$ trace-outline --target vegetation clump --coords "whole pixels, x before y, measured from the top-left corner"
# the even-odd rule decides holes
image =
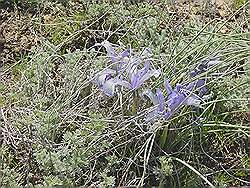
[[[1,47],[0,84],[0,186],[14,187],[23,186],[92,186],[97,187],[138,186],[187,187],[249,186],[249,148],[248,143],[249,129],[249,34],[245,27],[247,13],[243,11],[247,4],[241,4],[226,17],[213,13],[208,16],[204,13],[188,11],[185,4],[163,2],[126,2],[121,1],[92,3],[77,1],[69,1],[65,3],[58,1],[47,1],[42,3],[34,0],[22,5],[17,1],[1,2],[1,17],[6,18],[1,22],[0,38],[6,39]],[[25,37],[29,41],[22,46],[19,39]],[[13,51],[16,47],[20,49],[14,56]],[[11,33],[15,31],[19,31],[16,38]],[[31,12],[32,8],[41,12]],[[26,13],[22,8],[27,5]],[[21,14],[16,18],[12,14]]]

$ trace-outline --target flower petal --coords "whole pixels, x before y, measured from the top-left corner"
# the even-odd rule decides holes
[[[197,81],[196,86],[198,88],[205,86],[205,79],[201,79]]]
[[[147,80],[153,76],[156,78],[160,76],[161,72],[160,70],[150,70],[145,74],[143,75],[139,81],[138,86],[137,84],[137,88],[140,86]]]
[[[97,74],[94,81],[98,86],[98,87],[102,87],[102,86],[106,81],[109,77],[110,79],[112,75],[113,76],[116,72],[114,70],[110,69],[106,69],[98,73]]]
[[[200,88],[199,92],[199,96],[202,97],[208,92],[208,89],[204,86]]]
[[[171,86],[169,82],[169,80],[165,79],[164,84],[165,82],[165,88],[168,94],[170,95],[173,91]]]
[[[194,77],[198,75],[198,72],[193,70],[193,72],[192,70],[190,74],[192,78],[193,77]]]
[[[107,80],[103,85],[101,89],[106,95],[110,97],[114,96],[115,92],[115,88],[117,84],[116,79],[112,78],[112,79]]]
[[[180,92],[182,91],[183,87],[183,85],[178,83],[176,85],[175,91]]]
[[[165,113],[164,116],[165,119],[169,119],[173,114],[174,113],[169,111]]]
[[[115,63],[117,60],[117,55],[111,44],[111,43],[106,40],[102,42],[101,45],[105,47],[109,57],[111,57],[112,62]]]
[[[131,84],[133,89],[137,89],[140,85],[141,83],[142,85],[141,80],[142,79],[144,75],[146,75],[149,70],[150,66],[150,62],[146,62],[144,66],[145,67],[139,70],[135,70],[131,77]]]
[[[119,59],[116,59],[120,61],[117,63],[117,68],[118,74],[122,74],[124,71],[124,69],[127,65],[129,61],[129,57],[132,52],[132,51],[133,50],[130,49],[126,50],[120,53],[119,55]]]
[[[199,96],[201,97],[205,94],[207,93],[207,88],[205,86],[206,79],[201,79],[197,81],[195,81],[191,83],[186,86],[186,90],[191,91],[197,89],[199,90]]]
[[[185,100],[184,104],[193,106],[198,107],[200,106],[201,101],[198,97],[193,94],[190,95],[192,96],[187,97]]]
[[[120,85],[126,87],[124,88],[132,89],[131,85],[128,81],[121,79],[117,79],[116,83],[118,84],[116,85]]]
[[[215,58],[211,59],[207,64],[209,68],[210,67],[216,65],[220,62],[219,59],[220,58]]]
[[[131,88],[134,89],[136,89],[140,78],[138,74],[138,71],[136,70],[134,70],[131,74],[130,80],[131,84]]]
[[[142,77],[149,71],[150,67],[150,61],[146,61],[143,68],[139,70],[138,69],[138,74],[140,78]]]
[[[205,72],[207,69],[208,68],[207,63],[202,63],[204,62],[200,63],[196,69],[199,73],[199,74]]]
[[[132,52],[132,50],[130,48],[124,51],[119,54],[120,57],[123,58],[130,56],[130,55]]]
[[[106,69],[98,73],[97,74],[94,81],[93,82],[97,84],[97,85],[101,90],[102,91],[108,96],[113,96],[115,93],[115,87],[117,84],[117,78],[113,78],[114,74],[115,76],[116,71],[111,69]]]
[[[151,91],[153,90],[147,89],[143,91],[142,96],[145,95],[151,100],[154,105],[158,105],[159,101],[158,103],[158,99],[157,96]]]
[[[123,68],[126,72],[129,78],[131,78],[131,76],[137,72],[137,67],[140,63],[140,60],[137,58],[133,58],[126,64],[128,65],[123,66]]]
[[[160,113],[163,113],[165,108],[165,103],[163,93],[160,89],[157,88],[156,90],[156,94],[158,102],[158,109]]]
[[[149,89],[145,90],[142,94],[142,95],[146,95],[152,101],[154,105],[154,109],[150,112],[148,114],[146,118],[146,121],[150,122],[154,122],[157,118],[162,117],[164,114],[165,109],[164,104],[164,98],[163,94],[161,90],[157,88],[156,90],[156,94],[155,94]]]
[[[189,91],[193,91],[196,87],[196,81],[192,82],[186,86],[186,89]]]
[[[168,96],[168,106],[170,110],[171,112],[172,110],[172,112],[177,110],[177,108],[178,108],[184,103],[185,99],[186,98],[184,94],[176,92],[173,92],[172,94]]]
[[[160,116],[160,114],[159,114],[157,109],[155,109],[153,110],[147,114],[146,121],[147,122],[151,122],[152,123],[156,121],[156,118],[157,120]]]

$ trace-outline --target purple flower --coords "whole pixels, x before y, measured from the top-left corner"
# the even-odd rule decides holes
[[[201,102],[201,97],[207,92],[207,88],[205,86],[207,80],[205,77],[204,79],[200,79],[189,84],[184,85],[180,84],[177,84],[175,89],[172,89],[172,88],[168,80],[165,80],[165,87],[168,94],[166,103],[168,107],[166,111],[165,108],[165,102],[164,97],[161,90],[159,89],[158,88],[155,95],[151,90],[146,90],[146,92],[144,92],[144,95],[148,96],[153,103],[156,108],[148,114],[147,118],[145,119],[148,121],[154,122],[156,118],[158,118],[164,116],[165,120],[171,118],[176,111],[182,106],[184,105],[188,105],[192,106],[199,107]],[[198,75],[207,71],[207,69],[213,66],[219,62],[218,59],[214,59],[206,62],[202,62],[195,70],[191,72],[191,76],[194,77]],[[193,93],[197,88],[199,91],[199,95],[197,95]]]
[[[130,78],[132,74],[136,71],[137,71],[138,65],[139,67],[142,62],[146,62],[150,65],[149,57],[153,54],[149,48],[145,48],[142,53],[138,56],[132,56],[129,58],[124,58],[124,60],[119,64],[121,65],[119,70],[123,73],[126,72],[128,77]],[[132,53],[132,49],[130,54],[131,55]]]
[[[130,57],[132,52],[130,49],[122,52],[119,54],[116,53],[114,48],[113,48],[112,44],[107,41],[105,41],[100,44],[95,45],[101,45],[105,47],[107,51],[108,55],[111,59],[113,63],[117,63],[117,67],[116,70],[108,69],[100,72],[96,76],[95,82],[102,91],[108,96],[113,96],[115,93],[115,89],[117,85],[123,86],[131,90],[135,90],[139,88],[143,83],[153,76],[157,78],[160,74],[160,70],[156,70],[151,67],[151,61],[147,59],[145,61],[144,58],[148,58],[152,55],[151,51],[148,47],[141,53],[140,57]],[[144,60],[144,65],[143,69],[138,67],[143,63]]]
[[[183,105],[190,105],[198,107],[199,106],[201,101],[198,96],[192,93],[191,94],[191,90],[188,90],[187,87],[180,84],[177,84],[175,89],[173,90],[167,79],[165,82],[165,87],[168,94],[167,101],[165,102],[164,96],[162,91],[159,89],[156,90],[156,94],[155,94],[150,90],[149,89],[143,92],[143,95],[146,95],[152,102],[155,107],[155,109],[148,114],[146,120],[147,121],[153,122],[157,119],[161,117],[163,117],[166,119],[168,119],[173,116],[174,113]],[[166,103],[168,107],[166,111]]]
[[[160,73],[161,73],[160,70],[158,70],[151,68],[150,63],[151,65],[151,61],[147,60],[145,61],[144,66],[144,67],[140,69],[138,68],[139,64],[136,59],[135,62],[134,61],[131,65],[130,64],[126,70],[126,78],[128,79],[123,79],[125,78],[121,77],[120,85],[121,85],[131,90],[135,90],[137,89],[145,82],[150,78],[154,76],[155,78],[159,77]]]
[[[154,109],[154,110],[149,113],[146,118],[146,121],[154,122],[157,119],[161,117],[164,117],[165,111],[165,102],[163,92],[159,89],[157,87],[156,92],[156,94],[155,94],[149,89],[145,90],[143,93],[143,95],[146,95],[152,102],[155,108]]]
[[[99,72],[96,76],[96,77],[94,81],[101,90],[102,91],[108,96],[111,97],[115,94],[115,89],[118,84],[118,80],[116,76],[115,78],[114,76],[116,73],[117,72],[111,69],[106,69],[103,71]]]
[[[205,94],[207,93],[207,89],[205,86],[207,79],[203,78],[186,85],[178,84],[177,84],[175,89],[173,90],[168,80],[165,81],[165,87],[167,91],[168,95],[167,102],[168,106],[168,110],[165,114],[165,118],[167,119],[171,117],[182,105],[189,105],[193,106],[198,107],[200,106],[201,98]],[[209,68],[219,63],[218,57],[209,61],[204,61],[200,64],[198,65],[196,69],[191,72],[191,77],[195,77],[200,74],[205,73],[208,69]],[[199,92],[199,94],[197,95],[193,93],[197,88]]]
[[[130,49],[117,54],[113,46],[110,42],[106,41],[104,41],[100,44],[101,43],[96,44],[96,46],[104,46],[106,50],[108,55],[111,59],[113,63],[117,63],[117,65],[116,70],[110,69],[106,69],[96,74],[94,81],[100,89],[104,94],[110,97],[114,96],[116,86],[120,84],[118,83],[121,83],[117,76],[116,76],[119,72],[123,63],[125,57],[127,57],[130,55],[131,51]]]
[[[125,77],[121,76],[121,85],[129,89],[134,90],[138,89],[140,86],[150,78],[154,76],[156,78],[160,76],[160,70],[153,69],[151,66],[151,60],[147,59],[145,61],[144,58],[147,58],[151,56],[151,50],[147,48],[142,52],[141,57],[132,58],[128,61],[126,62],[122,68],[123,72],[127,72],[126,73]],[[142,63],[143,62],[144,62],[144,66],[143,68],[139,68],[139,67]]]
[[[219,63],[219,59],[218,58],[214,58],[209,61],[204,61],[199,64],[192,72],[191,70],[191,77],[195,77],[199,75],[200,74],[204,73],[211,67],[218,64]],[[188,85],[188,89],[191,90],[195,88],[197,88],[199,91],[199,96],[201,97],[207,93],[207,87],[206,89],[205,85],[207,81],[207,79],[206,78],[202,78],[197,81],[195,81]]]
[[[193,94],[190,85],[186,86],[180,85],[182,84],[177,84],[175,89],[173,90],[168,80],[165,80],[165,87],[167,91],[168,95],[167,102],[168,106],[168,110],[165,115],[166,120],[167,119],[171,117],[182,105],[190,105],[198,107],[199,106],[201,101],[197,95]]]
[[[125,58],[130,56],[132,52],[132,50],[130,49],[120,52],[122,53],[117,54],[114,48],[111,43],[106,40],[101,43],[102,44],[98,44],[96,45],[100,45],[104,46],[107,52],[109,57],[111,58],[112,62],[117,64],[117,71],[119,72],[121,70],[125,60],[126,62],[127,60]]]
[[[118,55],[116,53],[114,49],[111,44],[107,41],[105,41],[101,43],[106,49],[109,55],[114,63],[116,62],[118,63],[117,70],[118,75],[119,79],[115,80],[117,84],[125,87],[131,90],[135,90],[139,88],[143,83],[153,76],[157,78],[160,74],[160,70],[156,70],[152,68],[151,67],[151,61],[147,59],[145,61],[144,60],[144,58],[149,58],[152,54],[151,50],[149,48],[145,48],[141,54],[140,57],[134,57],[128,58],[129,54],[130,56],[132,52],[132,50],[128,50],[123,52]],[[144,62],[144,67],[140,69],[139,66],[142,64],[143,60]]]
[[[215,65],[217,65],[219,63],[219,59],[217,58],[213,58],[209,60],[210,61],[205,60],[200,63],[192,72],[191,70],[191,77],[194,77],[200,74],[205,72],[210,68]]]

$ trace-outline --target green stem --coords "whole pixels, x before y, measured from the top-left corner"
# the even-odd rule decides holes
[[[160,141],[159,144],[162,149],[163,149],[166,143],[167,138],[168,134],[168,124],[164,129],[160,137]]]
[[[133,93],[133,101],[132,110],[132,114],[136,114],[138,109],[138,104],[139,100],[138,102],[139,96],[138,98],[138,93],[139,92],[135,91]]]

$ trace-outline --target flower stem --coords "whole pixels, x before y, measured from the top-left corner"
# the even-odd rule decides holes
[[[138,99],[139,101],[138,92],[137,91],[133,91],[133,98],[132,111],[131,109],[132,113],[132,114],[136,114],[138,109],[138,101],[139,103]]]
[[[159,140],[160,143],[159,144],[161,148],[164,148],[165,145],[168,137],[168,126],[170,125],[167,125],[162,132],[161,136],[160,137],[160,142]]]

